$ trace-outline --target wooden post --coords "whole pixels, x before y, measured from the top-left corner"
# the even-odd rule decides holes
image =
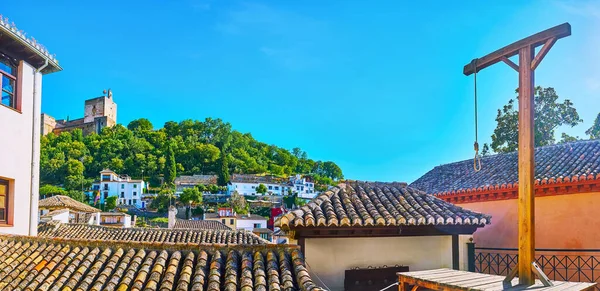
[[[530,285],[534,284],[535,280],[532,270],[532,263],[535,257],[535,247],[534,226],[535,222],[534,207],[534,116],[534,72],[531,68],[531,63],[535,54],[535,49],[531,46],[525,46],[519,50],[519,99],[518,158],[518,174],[519,180],[518,189],[519,193],[518,206],[518,228],[519,232],[518,253],[519,257],[518,264],[519,283],[525,285]]]

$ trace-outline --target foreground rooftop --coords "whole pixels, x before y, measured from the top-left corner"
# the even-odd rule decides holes
[[[295,247],[272,245],[219,246],[173,243],[126,242],[113,240],[99,240],[93,239],[77,240],[57,238],[41,238],[17,236],[0,236],[0,254],[1,290],[213,290],[323,290],[314,284],[304,264],[302,253]]]

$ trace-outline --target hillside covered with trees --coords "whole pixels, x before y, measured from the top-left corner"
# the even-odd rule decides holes
[[[312,175],[317,183],[328,184],[343,178],[342,170],[332,161],[316,161],[308,158],[307,153],[295,147],[292,151],[255,140],[250,133],[243,133],[233,130],[230,124],[218,119],[208,118],[204,121],[184,120],[180,122],[169,121],[161,128],[155,130],[149,120],[142,118],[130,122],[127,127],[120,125],[104,129],[100,135],[92,134],[84,137],[80,129],[70,133],[64,132],[59,135],[49,134],[41,138],[41,155],[40,168],[41,184],[62,185],[68,190],[80,190],[83,185],[86,189],[104,168],[108,168],[120,174],[127,174],[134,178],[144,178],[154,186],[160,186],[161,176],[166,184],[171,184],[178,175],[207,174],[217,174],[219,185],[226,185],[232,173],[288,175],[299,173]]]

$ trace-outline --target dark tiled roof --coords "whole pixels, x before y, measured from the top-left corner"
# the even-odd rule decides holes
[[[248,246],[209,246],[137,243],[126,243],[114,241],[52,239],[12,236],[0,236],[0,271],[2,278],[0,290],[212,290],[322,290],[314,284],[304,264],[303,256],[297,247],[270,245]]]
[[[357,182],[351,181],[334,188],[318,196],[301,208],[287,213],[277,219],[276,224],[284,230],[300,226],[307,227],[319,226],[324,227],[361,227],[384,226],[417,225],[484,225],[490,223],[490,216],[467,210],[407,186],[406,183],[379,183]]]
[[[188,185],[209,184],[217,184],[217,175],[194,175],[192,176],[180,176],[175,179],[174,183],[177,185]]]
[[[202,229],[225,230],[232,230],[224,224],[218,221],[210,220],[187,220],[177,219],[174,226],[175,229]]]
[[[518,156],[516,151],[512,153],[499,154],[481,158],[482,169],[478,172],[473,171],[473,159],[438,166],[433,169],[412,183],[410,186],[432,194],[471,189],[489,186],[499,186],[507,184],[513,184],[518,182]],[[586,176],[591,176],[597,178],[600,173],[600,140],[587,140],[536,148],[535,153],[535,178],[539,180],[550,179],[559,179]]]
[[[83,239],[112,240],[134,242],[154,242],[161,243],[165,242],[176,243],[209,244],[264,244],[269,242],[248,231],[240,230],[211,230],[189,229],[171,229],[149,228],[113,228],[83,224],[66,224],[55,221],[45,223],[41,223],[38,228],[38,235],[44,237],[51,237],[71,239]]]
[[[60,195],[56,195],[51,197],[40,200],[38,207],[48,209],[57,209],[66,208],[71,209],[77,211],[94,213],[96,212],[100,212],[100,210],[90,206],[86,204],[75,200],[67,196]]]
[[[260,176],[262,175],[244,174],[233,174],[230,179],[231,182],[244,183],[258,183],[281,184],[286,184],[290,183],[286,179],[275,176],[269,175]]]

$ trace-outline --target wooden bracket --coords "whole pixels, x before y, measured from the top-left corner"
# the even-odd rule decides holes
[[[515,278],[518,273],[518,266],[515,266],[509,273],[503,281],[503,285],[504,289],[508,289],[508,288],[512,287],[512,280]]]
[[[512,68],[516,71],[519,72],[519,66],[506,57],[504,56],[500,58],[502,59],[501,60]]]
[[[554,285],[545,274],[542,269],[538,266],[536,262],[532,262],[532,266],[533,266],[532,272],[536,275],[546,288],[547,287],[554,286]]]
[[[555,37],[548,39],[535,57],[531,64],[531,70],[535,70],[545,56],[557,40],[557,39],[558,38]]]

